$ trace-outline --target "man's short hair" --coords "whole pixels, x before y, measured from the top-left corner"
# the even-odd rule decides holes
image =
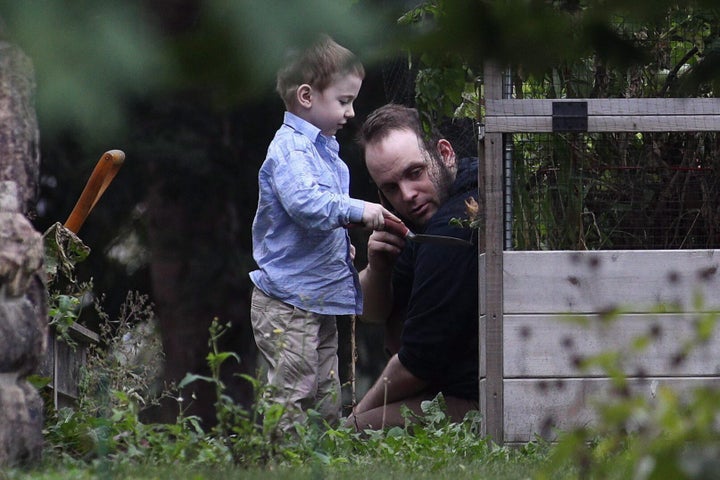
[[[337,75],[356,74],[362,79],[365,75],[364,67],[357,57],[351,51],[335,42],[330,36],[322,34],[306,49],[293,49],[288,52],[285,64],[277,73],[276,84],[276,90],[288,108],[296,102],[295,94],[299,86],[306,84],[322,92]]]
[[[418,138],[422,140],[422,147],[435,159],[435,147],[442,136],[432,125],[424,125],[417,109],[397,104],[390,103],[378,108],[369,115],[363,124],[358,134],[357,141],[364,153],[368,144],[373,144],[383,141],[392,131],[401,130],[407,130],[415,133]]]

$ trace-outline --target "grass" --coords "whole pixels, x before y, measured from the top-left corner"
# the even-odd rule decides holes
[[[209,382],[216,388],[218,425],[204,428],[198,418],[181,415],[171,424],[147,424],[140,422],[139,409],[149,399],[143,398],[147,371],[128,377],[129,364],[106,352],[96,352],[89,359],[90,368],[82,385],[85,393],[75,410],[63,409],[46,417],[44,457],[38,465],[0,471],[0,480],[23,479],[226,479],[339,479],[348,480],[374,478],[526,480],[614,479],[719,478],[720,459],[720,389],[707,387],[688,392],[676,392],[662,386],[653,400],[624,391],[597,408],[597,424],[561,433],[553,445],[539,440],[517,447],[500,447],[479,434],[482,419],[477,411],[469,413],[461,423],[452,423],[445,414],[443,396],[422,404],[423,414],[407,426],[359,433],[346,428],[327,428],[311,410],[309,425],[296,425],[297,436],[278,437],[277,425],[283,406],[264,402],[262,381],[247,376],[256,391],[256,400],[250,412],[228,398],[219,374],[222,363],[235,359],[233,354],[217,350],[217,341],[227,330],[215,321],[211,327],[209,363],[212,376],[188,375],[183,383]],[[129,297],[131,317],[144,316],[143,297]],[[623,370],[606,364],[607,354],[596,360],[606,372]]]
[[[319,479],[358,480],[372,478],[475,480],[479,478],[503,480],[521,480],[532,478],[542,464],[540,457],[527,457],[523,459],[517,458],[497,458],[490,461],[479,459],[465,462],[461,461],[451,462],[441,467],[435,467],[432,460],[416,463],[411,466],[399,462],[385,461],[361,465],[352,465],[342,464],[329,466],[316,463],[303,466],[285,466],[241,468],[236,466],[214,467],[193,467],[185,465],[145,466],[114,464],[108,461],[98,461],[82,466],[71,467],[59,465],[43,464],[31,469],[14,469],[0,474],[1,480],[50,480],[129,479],[148,480],[153,479],[212,480],[219,479],[228,480],[239,479],[250,480],[254,479],[281,480],[314,480]]]

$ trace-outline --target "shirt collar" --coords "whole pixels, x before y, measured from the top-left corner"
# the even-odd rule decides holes
[[[286,111],[284,115],[284,124],[306,136],[315,144],[324,146],[337,154],[339,150],[339,144],[334,136],[330,137],[321,134],[321,130],[309,122],[290,112]]]
[[[284,115],[284,123],[290,127],[311,139],[313,143],[317,141],[321,133],[320,129],[296,115],[290,112],[286,111]]]

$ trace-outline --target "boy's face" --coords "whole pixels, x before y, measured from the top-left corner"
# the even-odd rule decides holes
[[[310,106],[305,112],[305,119],[320,129],[325,136],[332,136],[346,124],[347,120],[354,117],[353,102],[357,97],[363,80],[355,74],[350,73],[345,75],[337,76],[323,91],[311,90]]]

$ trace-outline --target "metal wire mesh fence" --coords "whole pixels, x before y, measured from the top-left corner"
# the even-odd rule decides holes
[[[720,190],[718,168],[720,143],[716,132],[653,133],[531,134],[513,135],[513,158],[512,205],[507,205],[513,212],[512,234],[513,250],[607,249],[668,249],[717,248],[720,244]]]
[[[610,249],[687,249],[720,247],[720,141],[716,129],[697,126],[698,119],[686,118],[673,125],[673,118],[666,116],[658,122],[666,122],[667,129],[657,128],[652,131],[611,129],[580,133],[507,133],[505,143],[505,248],[517,250]],[[526,75],[519,69],[504,79],[504,97],[510,99],[635,99],[706,98],[716,96],[717,82],[700,82],[691,73],[701,70],[703,55],[713,52],[716,44],[712,18],[678,8],[669,10],[654,23],[634,24],[619,18],[615,27],[620,35],[645,54],[645,63],[622,68],[604,63],[593,55],[550,68],[542,77]],[[387,100],[414,106],[418,63],[399,57],[387,64],[383,74]],[[477,138],[473,119],[447,118],[439,125],[461,156],[477,155]]]

